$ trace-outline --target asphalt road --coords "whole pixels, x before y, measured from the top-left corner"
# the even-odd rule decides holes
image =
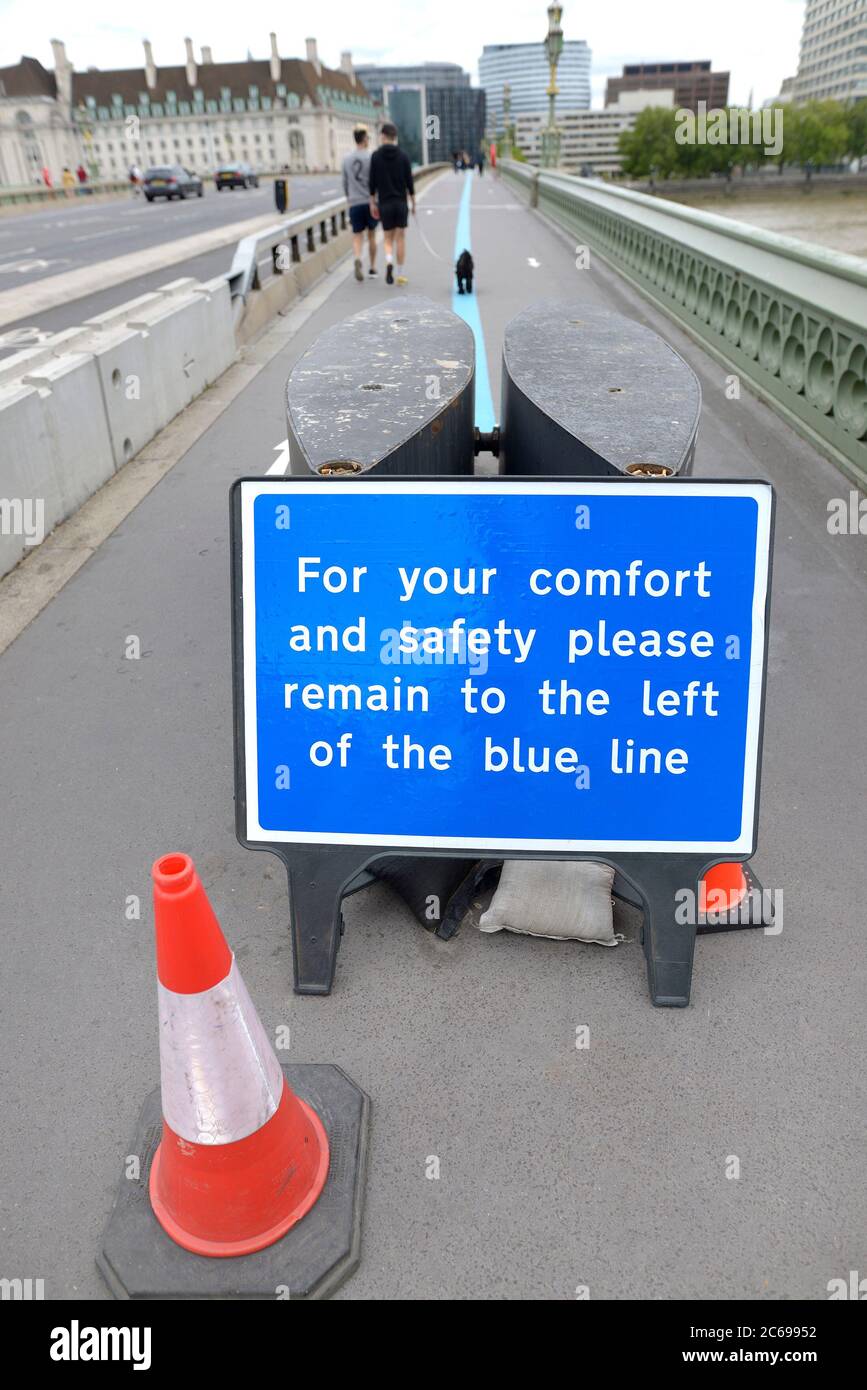
[[[159,1078],[149,866],[159,853],[182,848],[193,854],[268,1032],[291,1025],[291,1061],[336,1061],[373,1097],[373,1127],[360,1269],[336,1296],[346,1299],[570,1299],[586,1284],[592,1299],[827,1299],[828,1281],[865,1268],[863,1155],[865,943],[859,908],[867,896],[867,748],[862,734],[867,594],[863,538],[828,535],[827,502],[850,491],[843,477],[748,392],[728,400],[725,370],[600,263],[576,271],[573,247],[489,176],[473,185],[472,250],[495,409],[504,323],[538,296],[607,305],[653,326],[693,364],[705,394],[697,475],[771,479],[779,496],[759,851],[754,866],[767,887],[784,892],[784,930],[774,937],[753,929],[699,938],[690,1008],[653,1011],[648,1001],[637,914],[619,908],[616,925],[627,938],[616,950],[463,929],[449,944],[428,936],[383,886],[352,897],[331,998],[292,996],[286,879],[277,860],[239,848],[233,833],[227,492],[235,477],[266,470],[286,429],[282,393],[291,363],[323,329],[360,307],[402,292],[335,272],[335,291],[0,659],[0,761],[7,814],[0,819],[0,899],[5,983],[0,1038],[3,1275],[46,1279],[46,1297],[106,1298],[93,1263],[142,1100]],[[448,305],[460,177],[445,175],[421,203],[424,230],[437,260],[410,230],[410,289]],[[141,636],[141,660],[124,659],[128,635]],[[576,1026],[590,1027],[590,1049],[575,1050]],[[130,894],[141,900],[141,919],[127,920]],[[732,1155],[740,1159],[740,1178],[725,1176]],[[439,1180],[428,1179],[430,1156],[440,1158]]]
[[[0,292],[60,274],[209,230],[225,224],[249,219],[275,211],[273,183],[269,180],[256,189],[217,191],[207,184],[204,197],[168,202],[160,198],[149,205],[142,196],[91,203],[71,198],[68,209],[56,204],[49,209],[0,219]],[[235,246],[229,245],[160,271],[150,273],[0,327],[0,357],[21,347],[21,331],[57,332],[182,276],[209,278],[229,269]],[[293,176],[290,180],[290,211],[303,209],[341,194],[339,174]]]

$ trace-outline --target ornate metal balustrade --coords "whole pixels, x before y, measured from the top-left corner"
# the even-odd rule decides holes
[[[861,487],[867,487],[867,262],[739,222],[592,180],[540,171],[508,161],[499,162],[503,176],[528,196],[531,204],[605,260],[673,316],[835,462]]]

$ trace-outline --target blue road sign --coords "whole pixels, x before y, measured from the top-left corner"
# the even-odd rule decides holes
[[[773,491],[767,483],[619,480],[368,480],[333,484],[264,479],[240,481],[242,791],[249,843],[342,844],[488,851],[721,853],[746,858],[755,848]]]

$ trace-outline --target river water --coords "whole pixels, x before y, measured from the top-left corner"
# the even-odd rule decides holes
[[[775,196],[764,194],[729,197],[699,194],[687,195],[678,200],[695,207],[867,259],[867,192],[803,192],[786,190]]]

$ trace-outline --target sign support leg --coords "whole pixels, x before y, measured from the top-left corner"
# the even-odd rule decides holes
[[[284,858],[289,880],[295,992],[301,994],[327,995],[332,989],[338,947],[343,928],[341,901],[346,885],[363,867],[367,859],[360,859],[358,850],[347,852],[335,847],[324,852],[320,849],[304,852],[293,850],[291,858]]]
[[[681,924],[675,917],[678,890],[690,889],[697,903],[698,882],[705,861],[688,856],[674,856],[670,859],[646,855],[634,869],[635,882],[641,888],[645,903],[643,938],[651,1000],[655,1007],[685,1007],[689,1004],[696,933],[695,913],[688,913],[692,920]],[[628,873],[632,867],[624,865]]]

